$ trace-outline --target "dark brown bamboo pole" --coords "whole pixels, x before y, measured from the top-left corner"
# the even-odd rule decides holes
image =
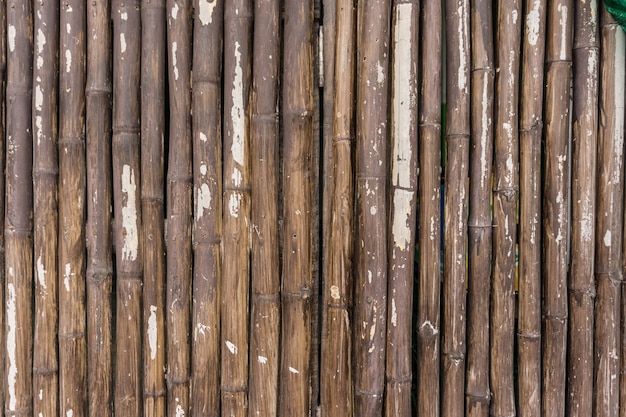
[[[5,415],[11,415],[32,413],[32,315],[32,286],[33,270],[32,263],[33,203],[31,105],[33,48],[32,25],[32,9],[29,1],[7,4],[7,66],[6,117],[7,122],[6,163],[6,197],[5,232],[6,256],[5,261],[6,281],[4,307],[6,312],[5,343],[6,353],[5,386]]]
[[[167,386],[167,415],[172,416],[179,414],[188,415],[190,410],[190,345],[192,262],[191,231],[192,209],[192,176],[191,90],[191,68],[192,62],[191,51],[191,2],[187,0],[166,0],[167,18],[168,71],[169,103],[169,141],[168,165],[166,183],[166,215],[167,221],[166,246],[166,295],[167,361],[168,371],[166,376]]]
[[[543,274],[545,278],[543,292],[543,337],[542,410],[544,416],[561,416],[565,414],[567,322],[568,307],[567,298],[568,247],[569,233],[569,185],[570,101],[570,93],[572,52],[573,3],[566,0],[548,4],[547,29],[546,52],[546,89],[544,105],[545,124],[545,177],[543,201]]]
[[[54,2],[36,3],[34,5],[34,30],[35,36],[33,78],[34,95],[33,100],[33,192],[37,197],[34,202],[34,249],[35,271],[34,290],[35,296],[33,364],[33,392],[39,393],[33,397],[33,415],[44,416],[55,416],[58,410],[58,361],[57,338],[58,329],[57,262],[57,248],[58,204],[57,200],[58,180],[58,127],[57,123],[58,105],[57,101],[59,29],[59,4]]]
[[[193,135],[194,219],[193,245],[194,249],[192,341],[192,380],[191,407],[192,415],[218,417],[220,408],[219,374],[220,366],[220,296],[222,199],[221,128],[221,87],[223,14],[224,2],[218,1],[196,0],[195,5],[193,71],[194,77],[192,95],[193,117],[192,123]]]
[[[473,0],[471,4],[471,29],[472,33],[471,48],[472,63],[471,88],[471,116],[470,183],[468,233],[468,243],[467,356],[467,374],[465,406],[467,415],[473,417],[484,417],[488,416],[491,397],[489,378],[490,363],[489,358],[491,265],[492,243],[491,198],[493,146],[494,134],[494,96],[495,90],[493,5],[491,1]]]
[[[596,181],[596,159],[598,128],[598,79],[599,45],[597,1],[575,2],[573,53],[573,118],[572,163],[571,254],[569,284],[569,310],[567,387],[566,414],[570,416],[591,416],[593,399],[593,325],[595,290],[594,276]]]
[[[312,253],[311,218],[312,202],[311,165],[313,125],[313,49],[313,5],[312,1],[289,0],[285,4],[283,58],[285,65],[282,75],[283,85],[282,100],[283,122],[283,229],[283,254],[281,308],[281,361],[279,369],[279,416],[297,416],[307,414],[309,409],[311,334]]]
[[[141,5],[141,134],[141,201],[144,285],[143,290],[143,412],[146,417],[158,417],[166,415],[166,392],[165,369],[166,364],[165,305],[165,282],[164,201],[164,139],[165,131],[166,23],[165,0],[144,0]]]
[[[491,356],[490,365],[491,387],[493,394],[492,411],[494,415],[505,416],[515,415],[514,366],[515,304],[514,295],[516,248],[517,236],[516,215],[519,180],[518,173],[519,147],[518,118],[519,75],[521,19],[521,2],[514,0],[499,3],[497,15],[496,54],[499,70],[496,74],[494,161],[495,168],[493,214],[493,269],[491,291]]]
[[[356,164],[356,214],[354,319],[354,384],[355,400],[354,415],[382,416],[385,369],[387,304],[387,206],[387,144],[388,81],[391,1],[378,0],[367,3],[359,3],[357,13],[357,87]]]
[[[86,6],[84,1],[73,0],[62,3],[60,13],[59,111],[59,226],[59,272],[59,355],[60,415],[72,414],[76,417],[86,415],[87,379],[85,272],[86,264],[85,254],[86,250],[85,234],[86,202],[85,105],[86,70]]]
[[[141,14],[139,1],[114,0],[112,4],[113,36],[113,109],[112,117],[113,193],[113,208],[115,223],[116,300],[116,329],[115,415],[120,416],[139,416],[143,402],[141,382],[142,359],[142,282],[143,262],[142,257],[141,210],[140,119]]]
[[[623,219],[624,171],[623,157],[624,137],[624,86],[625,80],[624,33],[602,5],[600,12],[601,21],[600,91],[599,102],[598,160],[603,162],[598,165],[596,234],[595,279],[597,296],[595,302],[594,373],[594,388],[593,415],[598,417],[619,416],[618,408],[620,379],[620,326],[620,288],[623,281],[623,234],[622,223]]]
[[[224,97],[223,187],[224,191],[223,212],[223,257],[221,331],[222,344],[221,383],[222,415],[243,416],[247,414],[248,381],[249,323],[248,305],[250,284],[250,211],[251,197],[250,192],[249,95],[251,80],[252,34],[253,5],[251,0],[240,0],[225,3],[224,10]]]
[[[251,294],[249,382],[249,416],[265,415],[272,416],[277,415],[280,324],[280,280],[278,210],[279,122],[278,106],[279,98],[280,56],[280,20],[281,6],[279,1],[271,0],[255,1],[255,12],[254,39],[263,39],[263,42],[254,42],[252,70],[251,126],[250,141],[252,187],[251,202],[253,209],[251,213],[252,234]]]
[[[0,167],[1,171],[0,180],[0,199],[0,299],[4,304],[5,300],[6,269],[5,266],[5,211],[6,179],[5,175],[6,159],[5,147],[7,142],[6,137],[6,113],[7,115],[6,104],[7,68],[7,5],[4,0],[0,0]],[[0,308],[0,340],[5,340],[5,308]],[[6,387],[3,381],[0,385],[0,406],[4,411],[5,407],[5,397]],[[2,349],[0,356],[0,370],[5,371],[5,362],[6,350]]]
[[[419,364],[417,378],[417,414],[438,417],[440,413],[440,384],[432,382],[440,380],[440,329],[441,267],[441,153],[442,47],[442,2],[434,0],[423,0],[420,27],[429,29],[421,32],[421,51],[422,59],[420,63],[421,78],[419,111],[420,115],[419,136],[419,165],[420,169],[418,193],[419,204],[418,223],[419,273],[416,306],[417,324],[417,360]]]
[[[412,348],[413,272],[416,241],[415,234],[416,230],[418,165],[417,142],[418,118],[418,94],[419,10],[420,2],[416,0],[394,1],[392,11],[391,89],[390,110],[391,154],[389,158],[391,174],[389,204],[388,247],[387,332],[386,361],[385,416],[411,416]]]
[[[541,244],[541,151],[543,132],[543,93],[546,11],[545,2],[538,0],[526,3],[524,14],[524,33],[523,37],[520,94],[520,181],[519,257],[518,332],[517,336],[518,352],[519,415],[523,417],[533,417],[541,414]]]
[[[442,303],[443,301],[442,376],[442,416],[464,415],[465,362],[466,346],[466,286],[467,278],[466,263],[468,190],[470,133],[470,53],[469,0],[452,0],[446,2],[446,25],[447,29],[446,48],[446,146],[444,211],[444,270]]]
[[[101,41],[111,39],[110,14],[110,1],[87,2],[87,72],[86,95],[87,231],[87,271],[86,282],[87,304],[87,342],[89,371],[88,376],[88,408],[90,416],[112,416],[113,392],[113,365],[112,302],[113,274],[111,209],[112,200],[111,177],[111,109],[112,89],[111,54],[110,43]]]
[[[338,75],[333,82],[334,97],[333,106],[334,112],[332,146],[333,171],[332,176],[333,182],[331,198],[330,233],[328,256],[329,267],[324,283],[324,319],[323,326],[326,333],[322,339],[321,394],[321,406],[325,415],[334,416],[342,416],[351,415],[354,407],[354,393],[352,387],[352,329],[351,318],[353,285],[354,199],[353,161],[354,143],[354,108],[355,44],[355,5],[352,0],[337,1],[335,8],[335,66],[333,73]]]

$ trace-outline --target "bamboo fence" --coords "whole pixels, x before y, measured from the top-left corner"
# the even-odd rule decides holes
[[[625,267],[624,150],[626,71],[626,35],[600,1],[380,0],[108,0],[52,2],[0,1],[0,202],[0,341],[0,400],[6,416],[355,416],[534,416],[626,417],[626,298],[622,294]]]

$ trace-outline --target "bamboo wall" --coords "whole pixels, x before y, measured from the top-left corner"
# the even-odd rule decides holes
[[[626,417],[626,296],[624,288],[624,124],[626,73],[626,35],[597,0],[444,0],[76,0],[50,1],[0,0],[0,141],[0,196],[1,310],[0,399],[6,416],[242,416],[317,416]]]

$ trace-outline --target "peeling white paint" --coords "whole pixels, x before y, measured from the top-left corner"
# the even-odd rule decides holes
[[[377,207],[375,206],[371,206],[370,209],[370,214],[372,215],[376,215],[377,213]]]
[[[488,134],[489,128],[491,124],[491,119],[488,114],[489,106],[489,93],[488,88],[489,84],[488,79],[489,75],[486,70],[483,75],[483,86],[481,108],[481,134],[480,138],[481,150],[480,158],[481,176],[480,180],[481,188],[485,188],[489,176],[487,171],[488,165],[487,157],[488,149],[487,145],[489,137]]]
[[[206,337],[206,334],[210,332],[210,326],[202,323],[197,323],[196,328],[194,334],[194,340],[198,340],[197,339],[198,334],[200,334],[204,337]]]
[[[179,403],[176,407],[176,417],[184,417],[185,415],[184,411],[181,405]]]
[[[37,258],[36,264],[37,280],[44,291],[47,290],[46,281],[46,275],[47,271],[44,268],[41,255]]]
[[[467,11],[462,3],[458,8],[458,15],[461,21],[461,24],[459,24],[458,32],[459,40],[459,66],[457,78],[458,85],[459,89],[464,90],[467,86],[467,58],[465,48],[466,39],[467,35],[467,27],[465,23],[467,14]]]
[[[514,10],[511,12],[512,22],[515,25],[517,22],[518,17],[518,13],[517,10]]]
[[[380,84],[384,82],[385,78],[384,69],[379,60],[377,63],[377,82]]]
[[[9,48],[11,52],[14,52],[15,48],[15,44],[16,30],[14,26],[13,25],[9,25],[8,30],[8,42]]]
[[[431,334],[435,335],[439,333],[439,329],[434,326],[431,321],[427,320],[420,326],[420,331],[422,331],[425,329],[426,329],[430,330]]]
[[[35,89],[35,110],[39,112],[43,111],[42,110],[43,102],[43,93],[41,87],[38,83]]]
[[[178,80],[179,75],[177,65],[177,58],[176,53],[177,55],[177,44],[176,42],[172,42],[172,62],[175,79],[176,80]]]
[[[567,6],[563,4],[559,4],[557,9],[561,14],[559,21],[559,24],[561,28],[561,32],[560,37],[561,43],[559,51],[559,57],[562,61],[567,59],[567,32],[570,28],[568,24],[567,18],[568,10]]]
[[[69,73],[71,72],[72,58],[71,52],[69,49],[65,51],[65,56],[66,72]]]
[[[9,410],[16,410],[17,404],[16,379],[18,371],[16,361],[17,348],[16,343],[17,322],[16,311],[16,293],[13,283],[8,283],[7,288],[6,308],[7,310],[7,337],[6,341],[8,362],[8,376]]]
[[[44,63],[44,59],[41,55],[43,52],[45,45],[47,41],[46,40],[45,33],[39,27],[36,40],[37,46],[37,69],[39,69],[43,68]]]
[[[120,49],[121,53],[125,53],[126,51],[126,47],[127,47],[125,39],[125,35],[126,34],[122,33],[120,35]]]
[[[206,135],[202,132],[199,133],[200,139],[203,142],[207,142],[208,139]]]
[[[614,88],[615,88],[614,96],[615,116],[615,131],[616,133],[614,138],[615,158],[618,167],[614,171],[613,180],[615,184],[619,184],[621,179],[619,174],[623,164],[624,130],[624,105],[626,74],[626,61],[625,57],[626,41],[626,36],[623,30],[614,30],[615,38],[615,51],[616,51],[614,72],[615,76]]]
[[[236,345],[229,341],[227,341],[225,342],[226,346],[231,353],[231,354],[236,355],[238,351],[238,349]]]
[[[121,12],[120,16],[121,20],[126,21],[127,21],[127,12],[123,11],[125,12]]]
[[[243,83],[243,70],[241,64],[241,55],[239,42],[235,42],[235,70],[231,94],[232,98],[231,118],[233,129],[233,137],[231,147],[232,159],[241,166],[244,166],[244,161],[245,117]]]
[[[171,10],[171,15],[174,20],[177,19],[177,15],[178,13],[179,7],[177,3],[174,3]]]
[[[205,163],[201,164],[199,169],[202,176],[206,176],[207,172],[207,167]]]
[[[198,13],[200,21],[202,25],[207,25],[212,23],[212,18],[214,9],[217,4],[217,0],[210,1],[208,0],[200,0],[199,3],[199,13]]]
[[[71,267],[71,264],[66,262],[65,267],[64,282],[64,286],[67,292],[71,291],[70,290]]]
[[[205,182],[201,186],[196,189],[196,218],[200,220],[203,216],[205,209],[211,209],[211,202],[212,196],[209,187]]]
[[[541,6],[541,2],[536,0],[533,4],[533,8],[528,14],[526,18],[526,34],[528,42],[531,46],[536,46],[537,42],[539,38],[540,22],[540,16],[539,9]]]
[[[330,289],[331,294],[331,298],[335,299],[336,300],[340,299],[340,291],[338,286],[334,285],[332,285]]]
[[[259,355],[257,358],[258,362],[261,364],[267,364],[268,358],[264,356]]]
[[[71,27],[70,23],[67,23],[66,26],[66,30],[67,34],[71,34]]]
[[[373,276],[371,270],[369,270],[367,271],[367,275],[368,283],[370,283],[371,285]]]
[[[235,192],[230,195],[229,200],[228,206],[230,215],[233,217],[237,218],[238,216],[242,197],[241,193]]]
[[[157,350],[157,331],[158,333],[157,324],[157,316],[156,318],[157,306],[151,305],[149,309],[150,313],[148,320],[148,326],[147,333],[150,352],[150,359],[155,361]]]
[[[392,298],[391,313],[391,324],[395,327],[397,327],[397,310],[395,300],[395,298]]]
[[[299,374],[299,371],[296,369],[292,367],[289,367],[289,371],[294,374]]]
[[[70,409],[66,411],[66,417],[73,417],[73,409]]]
[[[233,170],[232,176],[231,178],[233,183],[235,187],[240,187],[242,183],[242,176],[241,171],[237,168],[235,167]]]
[[[611,239],[611,232],[610,230],[606,230],[603,240],[605,246],[607,247],[611,247],[612,240]]]
[[[126,194],[126,203],[122,208],[122,227],[125,231],[124,238],[124,242],[122,250],[122,259],[133,261],[137,259],[138,254],[139,240],[137,212],[136,184],[134,172],[129,165],[124,165],[122,171],[122,182],[121,189],[122,193]]]
[[[401,189],[394,190],[393,207],[394,213],[393,213],[392,236],[394,247],[398,248],[399,250],[404,251],[409,247],[412,237],[411,228],[409,222],[409,217],[411,213],[411,202],[413,201],[414,191],[412,191]]]

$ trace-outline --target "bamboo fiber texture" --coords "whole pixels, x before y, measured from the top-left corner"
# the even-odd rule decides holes
[[[95,0],[60,2],[0,1],[0,215],[0,347],[0,400],[6,416],[242,416],[386,416],[587,416],[626,417],[626,303],[622,293],[624,253],[624,110],[626,35],[600,1],[372,0]]]

